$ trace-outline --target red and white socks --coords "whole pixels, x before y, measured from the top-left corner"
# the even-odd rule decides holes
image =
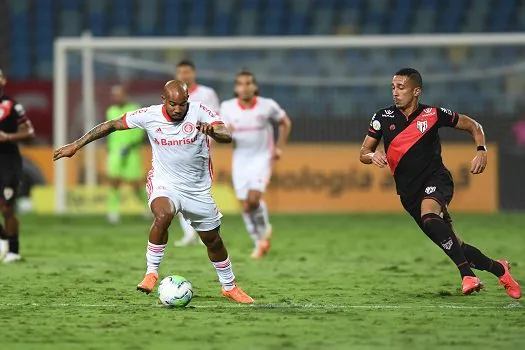
[[[219,262],[211,262],[215,268],[220,282],[225,291],[229,291],[235,288],[235,276],[233,273],[231,261],[230,262],[229,256],[226,260]]]
[[[235,276],[233,273],[231,261],[230,261],[229,256],[226,260],[217,262],[212,262],[212,264],[216,270],[219,280],[223,288],[227,291],[229,291],[235,288]],[[158,270],[161,262],[164,256],[166,244],[158,245],[148,242],[146,254],[147,268],[146,274],[154,273],[158,274]]]
[[[160,245],[154,244],[148,241],[147,249],[146,254],[147,269],[146,274],[153,273],[157,273],[165,252],[166,244]]]

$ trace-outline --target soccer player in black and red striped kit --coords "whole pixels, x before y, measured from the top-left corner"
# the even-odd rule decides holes
[[[2,71],[0,69],[0,210],[3,217],[4,225],[0,224],[0,260],[4,263],[9,263],[21,260],[19,252],[19,224],[16,214],[16,199],[18,188],[22,174],[22,158],[17,143],[34,137],[34,129],[24,110],[23,106],[4,94],[4,88],[7,81]]]
[[[490,272],[497,277],[509,296],[516,299],[521,298],[521,288],[511,275],[508,262],[504,260],[494,260],[486,256],[477,248],[462,241],[455,232],[447,208],[453,197],[454,185],[452,177],[441,158],[441,145],[438,131],[439,127],[451,127],[469,132],[473,137],[477,146],[475,158],[471,161],[471,174],[482,174],[487,164],[487,152],[484,133],[480,124],[466,115],[456,113],[447,109],[420,104],[419,99],[423,86],[420,72],[411,68],[403,68],[395,74],[392,81],[392,89],[394,105],[378,110],[373,116],[367,136],[364,141],[360,153],[360,161],[365,164],[373,164],[381,168],[388,166],[394,176],[397,192],[404,208],[413,218],[424,233],[449,256],[458,268],[462,278],[462,292],[466,295],[483,288],[483,284],[471,268]],[[384,141],[385,153],[376,149],[382,137]]]

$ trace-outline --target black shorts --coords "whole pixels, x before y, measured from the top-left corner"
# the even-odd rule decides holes
[[[402,205],[405,209],[414,219],[418,225],[422,228],[421,213],[421,204],[424,199],[432,199],[439,203],[441,206],[443,214],[443,219],[447,222],[451,222],[452,220],[448,212],[448,206],[452,200],[454,192],[454,185],[451,173],[446,169],[440,169],[435,172],[432,175],[418,191],[416,191],[414,195],[410,196],[400,197]]]
[[[3,163],[0,169],[0,204],[4,203],[11,204],[15,202],[19,187],[22,173],[21,169],[18,165],[11,162],[7,164]]]

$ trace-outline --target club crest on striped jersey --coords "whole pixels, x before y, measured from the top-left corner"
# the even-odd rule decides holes
[[[428,127],[428,123],[427,120],[423,120],[421,121],[417,121],[416,125],[418,129],[422,134],[426,131]]]

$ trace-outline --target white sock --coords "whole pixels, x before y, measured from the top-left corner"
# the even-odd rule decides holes
[[[256,245],[260,239],[261,238],[258,231],[256,230],[255,225],[253,218],[252,212],[247,213],[243,211],[242,215],[245,225],[246,229],[248,232],[250,236]]]
[[[159,267],[164,255],[164,251],[167,244],[159,245],[153,244],[148,241],[146,256],[147,264],[147,269],[146,274],[153,273],[158,273]]]
[[[177,215],[178,216],[180,225],[183,231],[184,237],[190,239],[188,238],[192,238],[192,240],[195,236],[195,231],[193,227],[188,223],[182,214],[182,213],[179,212]]]
[[[226,291],[232,290],[235,286],[235,277],[233,273],[231,261],[230,261],[229,256],[225,261],[219,262],[212,262],[212,263],[216,270],[221,284]]]
[[[269,218],[268,213],[267,207],[264,201],[262,200],[261,200],[258,208],[251,213],[255,226],[255,228],[262,238],[264,237],[264,236],[270,228]]]

